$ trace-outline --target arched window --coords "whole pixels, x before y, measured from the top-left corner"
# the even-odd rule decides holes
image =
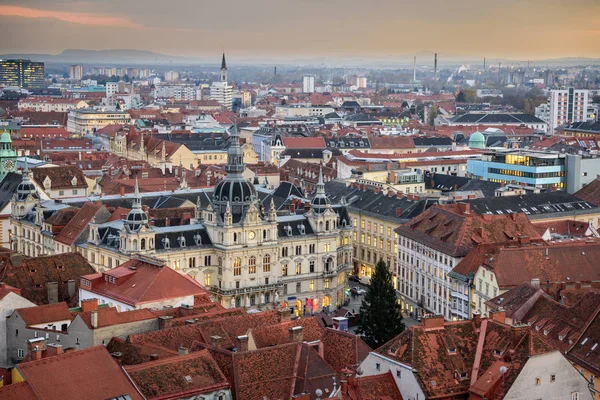
[[[233,235],[233,242],[236,243],[237,243],[238,234],[234,232]]]
[[[218,257],[218,274],[221,275],[223,274],[222,267],[223,260],[222,257]]]
[[[271,266],[271,258],[269,254],[265,254],[263,258],[263,272],[270,272]]]
[[[325,264],[325,272],[329,272],[332,271],[333,267],[333,260],[332,258],[328,258]]]
[[[196,266],[196,259],[195,257],[191,257],[188,261],[189,268],[195,268]]]
[[[328,231],[329,231],[330,227],[330,222],[328,221],[326,221],[325,226],[325,230]]]
[[[144,238],[143,237],[140,241],[140,248],[141,250],[145,250],[146,248],[146,239]]]
[[[241,275],[241,259],[238,257],[237,256],[234,260],[233,264],[234,270],[234,275],[237,276]]]
[[[251,256],[249,259],[248,264],[248,268],[249,274],[253,274],[256,273],[256,258],[255,256]]]
[[[132,251],[137,251],[138,247],[137,249],[138,244],[137,239],[134,239],[132,242]]]

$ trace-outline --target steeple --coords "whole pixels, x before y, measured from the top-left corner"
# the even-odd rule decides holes
[[[323,180],[322,167],[321,165],[319,176],[319,180],[317,184],[316,193],[311,203],[311,206],[315,213],[322,214],[330,206],[330,202],[326,195],[325,190],[325,185]]]
[[[227,72],[227,68],[226,63],[225,54],[223,51],[221,66],[221,82],[227,83],[228,79]]]
[[[234,174],[238,173],[241,174],[244,170],[245,166],[243,160],[243,151],[240,145],[239,138],[239,134],[237,128],[237,122],[235,122],[233,128],[232,132],[230,136],[231,140],[228,150],[228,163],[225,167],[226,172],[229,174]]]
[[[130,232],[136,232],[140,230],[142,226],[148,224],[148,215],[142,210],[141,197],[139,191],[138,180],[136,176],[134,191],[134,195],[132,203],[132,209],[128,214],[126,218],[126,226]]]

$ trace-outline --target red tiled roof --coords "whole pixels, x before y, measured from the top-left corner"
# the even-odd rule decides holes
[[[588,184],[573,195],[583,200],[600,207],[600,176],[593,181]]]
[[[534,226],[540,235],[543,235],[548,229],[550,233],[568,237],[570,238],[579,237],[591,236],[592,232],[590,229],[590,222],[571,220],[562,220],[558,221],[533,221]]]
[[[592,371],[596,376],[600,375],[600,352],[598,348],[600,344],[600,307],[593,312],[584,329],[568,351],[566,355],[572,361]]]
[[[115,360],[121,365],[134,365],[144,363],[156,359],[162,359],[177,356],[178,352],[159,346],[152,344],[144,344],[140,345],[127,342],[117,337],[113,337],[106,347],[110,353],[118,353],[120,357],[115,357]]]
[[[36,125],[53,125],[58,124],[64,126],[67,124],[68,112],[40,112],[28,110],[20,110],[18,111],[10,111],[10,116],[16,118],[21,118],[26,121],[27,124]]]
[[[93,287],[85,289],[97,294],[123,302],[132,306],[163,300],[180,298],[205,293],[204,289],[198,284],[166,266],[156,266],[136,259],[132,259],[118,267],[105,273],[112,276],[124,272],[132,272],[125,282],[113,284],[93,276],[82,276],[91,281]],[[137,267],[130,271],[129,267]]]
[[[320,137],[287,137],[283,136],[283,145],[288,149],[325,149],[326,146],[324,138]]]
[[[54,126],[51,125],[47,126],[37,126],[33,127],[29,126],[22,126],[20,134],[22,138],[47,138],[51,137],[56,138],[56,137],[65,138],[69,137],[72,134],[63,127],[61,126]]]
[[[5,283],[14,287],[21,289],[23,297],[39,305],[48,303],[47,282],[58,282],[58,301],[68,300],[69,306],[76,307],[78,302],[78,292],[77,287],[81,276],[95,272],[84,257],[78,253],[63,253],[57,255],[32,258],[27,258],[17,263],[18,257],[11,260],[10,254],[0,254],[0,258],[3,262],[0,266],[0,275]],[[68,280],[76,280],[75,296],[69,298],[68,285]]]
[[[43,305],[32,307],[22,308],[15,310],[23,321],[28,325],[34,325],[65,320],[71,320],[72,318],[68,305],[63,302]]]
[[[156,319],[156,317],[149,309],[141,309],[119,312],[113,307],[106,308],[99,308],[97,312],[98,322],[97,328],[102,328],[104,327],[152,319]],[[76,313],[90,329],[94,329],[91,323],[91,311],[87,312],[80,312]]]
[[[488,243],[505,242],[509,240],[515,240],[522,236],[527,236],[532,240],[542,239],[524,213],[505,215],[482,215],[471,212],[468,204],[452,204],[450,205],[436,205],[396,229],[397,234],[410,238],[451,256],[466,256],[469,251],[481,243]]]
[[[412,137],[402,136],[378,136],[376,137],[370,137],[371,149],[411,149],[416,148]]]
[[[51,190],[62,189],[69,189],[88,188],[84,173],[76,166],[58,166],[56,167],[41,167],[32,169],[33,178],[40,187],[44,187],[44,181],[48,176],[51,181]],[[71,184],[74,177],[78,180],[75,185]]]
[[[86,349],[67,353],[57,356],[42,359],[38,361],[27,362],[18,365],[17,369],[33,389],[38,399],[49,400],[104,400],[128,394],[132,400],[142,400],[142,398],[113,359],[104,346],[100,345]]]
[[[70,220],[67,224],[54,239],[56,241],[69,246],[73,245],[76,240],[79,239],[83,232],[87,230],[89,225],[93,221],[100,210],[104,208],[103,203],[96,203],[86,202]],[[108,213],[108,212],[105,208],[105,212]]]
[[[347,385],[348,389],[348,393],[342,393],[342,398],[345,400],[404,400],[395,381],[391,371],[386,372],[388,373],[363,377],[354,378],[350,378]]]
[[[35,393],[27,381],[22,381],[22,382],[11,384],[6,384],[0,387],[0,398],[3,400],[33,400],[39,398]]]
[[[134,366],[125,367],[126,371],[139,389],[147,399],[158,399],[190,397],[204,393],[208,393],[229,388],[229,383],[208,351],[208,349],[186,355],[148,362]]]
[[[369,153],[365,153],[355,149],[348,152],[353,156],[360,159],[368,159],[372,158],[379,159],[389,159],[401,161],[404,160],[417,160],[432,159],[446,157],[453,157],[454,160],[458,160],[482,153],[481,151],[475,150],[456,151],[436,152],[425,152],[417,153],[395,154]]]

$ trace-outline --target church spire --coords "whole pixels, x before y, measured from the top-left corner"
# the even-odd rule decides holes
[[[133,204],[132,204],[134,209],[141,209],[141,199],[139,191],[138,179],[137,176],[135,180],[134,193]]]
[[[325,196],[325,187],[323,179],[322,166],[320,166],[319,179],[318,183],[317,184],[316,196]]]
[[[228,82],[227,69],[225,57],[225,53],[223,52],[222,60],[221,65],[221,82],[226,83]]]
[[[225,55],[225,53],[223,52],[221,65],[221,69],[227,69]]]

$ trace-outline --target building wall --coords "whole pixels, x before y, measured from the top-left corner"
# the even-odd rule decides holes
[[[0,300],[0,367],[8,367],[9,365],[7,358],[7,319],[14,311],[16,309],[20,308],[35,307],[36,305],[28,300],[14,293],[10,293]]]
[[[573,194],[588,184],[595,180],[597,176],[600,176],[600,158],[584,158],[580,155],[566,155],[566,162],[567,178],[566,176],[567,185],[566,189],[569,194]]]
[[[523,368],[515,381],[504,397],[505,400],[530,399],[574,399],[573,393],[578,393],[577,400],[592,400],[591,394],[588,388],[588,383],[584,377],[574,368],[559,351],[530,357]]]
[[[80,338],[80,349],[88,348],[98,345],[107,345],[113,337],[118,337],[124,340],[130,335],[158,330],[158,318],[115,325],[94,329],[90,329],[79,317],[74,319],[73,323],[69,327],[68,331],[70,335]]]
[[[600,400],[600,381],[599,377],[594,375],[594,373],[585,368],[575,364],[573,365],[576,369],[586,380],[589,383],[590,391],[594,400]]]
[[[416,375],[410,366],[402,364],[381,355],[377,353],[371,352],[360,366],[363,372],[363,376],[372,376],[386,373],[390,371],[394,377],[397,386],[402,395],[403,399],[420,399],[425,400],[426,398],[416,378]]]

